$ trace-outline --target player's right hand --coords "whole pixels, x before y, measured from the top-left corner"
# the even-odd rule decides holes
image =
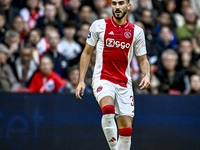
[[[85,85],[85,83],[83,82],[79,82],[79,83],[76,89],[76,97],[81,100],[83,99],[80,97],[82,96],[84,95]],[[81,94],[81,96],[80,96],[80,92]]]

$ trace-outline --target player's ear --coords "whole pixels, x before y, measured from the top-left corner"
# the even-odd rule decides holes
[[[128,7],[128,11],[132,10],[131,9],[131,4],[129,2]]]

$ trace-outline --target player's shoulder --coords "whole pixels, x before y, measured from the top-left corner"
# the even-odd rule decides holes
[[[97,26],[100,25],[105,24],[105,19],[97,19],[99,20],[95,20],[92,24],[93,26]]]
[[[142,28],[135,24],[133,24],[134,26],[134,30],[137,34],[138,33],[144,32]]]

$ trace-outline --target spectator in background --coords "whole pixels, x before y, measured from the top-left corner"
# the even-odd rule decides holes
[[[65,10],[63,6],[62,0],[50,0],[50,2],[54,4],[56,6],[57,12],[57,16],[56,16],[58,20],[62,23],[64,23],[68,20],[69,16]]]
[[[192,42],[190,38],[185,38],[181,40],[180,40],[178,49],[179,55],[179,66],[182,68],[186,69],[193,64],[194,64],[200,59],[200,55],[195,53],[193,49],[193,47]]]
[[[39,64],[40,58],[43,53],[44,52],[46,51],[46,47],[45,43],[46,44],[44,40],[43,42],[41,38],[42,34],[42,31],[41,33],[40,29],[34,28],[36,29],[32,29],[29,33],[28,38],[28,43],[33,47],[32,54],[34,61],[38,64]]]
[[[9,51],[9,50],[5,45],[1,44],[0,45],[0,92],[10,92],[11,90],[11,86],[9,82],[8,76],[6,74],[3,69],[3,65],[5,64],[9,54],[10,54]]]
[[[193,8],[187,8],[189,9],[185,10],[184,16],[185,20],[185,24],[181,27],[177,28],[176,33],[178,40],[181,40],[183,38],[193,38],[191,39],[196,40],[196,37],[197,39],[199,32],[200,34],[200,29],[197,27],[196,22],[196,16],[193,10],[191,9]]]
[[[195,73],[199,75],[200,77],[200,59],[194,64],[196,67],[197,68]]]
[[[158,67],[156,64],[156,63],[158,60],[159,59],[155,56],[153,56],[149,58],[149,61],[151,69],[151,84],[149,90],[151,94],[155,95],[159,94],[159,87],[161,84],[158,78],[156,77],[155,72],[157,71]]]
[[[196,74],[193,74],[190,78],[190,87],[191,89],[189,94],[191,94],[200,95],[200,76]]]
[[[162,6],[163,10],[169,13],[170,17],[170,26],[173,32],[174,30],[175,32],[175,30],[177,26],[175,20],[175,13],[174,13],[176,6],[175,0],[162,0]]]
[[[43,55],[47,55],[52,59],[54,66],[54,71],[60,75],[60,76],[64,78],[68,78],[68,63],[64,56],[57,51],[58,45],[60,41],[60,36],[58,32],[56,31],[52,31],[49,35],[49,36],[48,40],[50,45],[50,49],[44,53],[43,54]]]
[[[200,5],[199,0],[190,0],[191,6],[195,13],[198,17],[199,18],[200,18],[200,14],[199,9],[200,11]]]
[[[89,87],[91,88],[93,74],[96,60],[96,49],[94,49],[92,55],[90,63],[88,67],[88,68],[85,78],[85,84]]]
[[[152,0],[153,9],[154,8],[158,10],[161,8],[162,8],[162,0]]]
[[[78,37],[77,41],[81,46],[82,50],[82,52],[84,48],[86,43],[86,40],[88,36],[90,25],[90,24],[85,23],[83,24],[82,24],[78,31]]]
[[[161,32],[160,31],[160,28],[163,26],[169,26],[170,24],[170,14],[168,12],[161,10],[160,10],[156,19],[156,21],[155,28],[157,33]]]
[[[19,10],[18,8],[11,5],[12,0],[0,0],[0,10],[3,11],[4,11],[6,20],[5,25],[6,29],[9,29],[11,26],[15,17],[19,14]]]
[[[77,27],[79,28],[83,23],[87,23],[92,24],[96,19],[97,21],[98,17],[94,12],[93,14],[92,8],[88,5],[85,5],[81,6],[79,13],[79,22]]]
[[[185,91],[185,84],[184,80],[185,72],[184,70],[177,70],[176,68],[178,61],[178,54],[172,49],[168,49],[164,51],[161,56],[162,64],[163,66],[158,69],[155,74],[161,83],[161,85],[159,88],[159,93],[180,94]]]
[[[28,88],[30,84],[30,82],[34,73],[35,73],[38,68],[37,64],[35,62],[32,57],[32,47],[31,47],[27,45],[22,48],[20,52],[20,56],[16,58],[16,60],[10,64],[12,71],[8,72],[9,76],[13,76],[9,74],[11,74],[13,73],[17,80],[20,85],[20,88]],[[12,82],[11,84],[13,84]]]
[[[5,26],[5,16],[4,12],[0,11],[0,41],[1,43],[4,39],[6,30],[4,26]]]
[[[145,33],[146,43],[152,43],[157,34],[155,30],[154,23],[153,25],[152,12],[150,10],[146,9],[144,9],[141,14],[140,19],[140,20],[143,24],[145,28],[144,33]]]
[[[73,94],[76,93],[76,88],[78,84],[79,76],[79,67],[75,65],[76,66],[71,67],[69,73],[69,81],[66,85],[63,91],[61,91],[69,94]],[[87,87],[87,84],[84,92],[85,93],[92,93],[92,90],[91,89]]]
[[[34,74],[33,78],[29,87],[29,91],[31,92],[48,93],[55,93],[62,89],[65,85],[65,83],[61,77],[55,72],[53,70],[54,65],[53,64],[52,59],[48,56],[44,55],[46,56],[42,56],[40,66],[40,71]]]
[[[69,16],[69,20],[72,20],[76,22],[77,23],[78,23],[79,17],[79,9],[81,5],[81,1],[79,0],[69,0],[68,5],[65,9]]]
[[[26,7],[22,8],[19,13],[20,13],[20,17],[21,15],[23,19],[26,23],[26,25],[28,29],[32,29],[36,26],[37,20],[38,18],[43,16],[44,14],[43,10],[39,7],[40,0],[26,0]]]
[[[162,52],[165,50],[169,48],[176,48],[176,45],[173,45],[173,41],[172,43],[173,36],[172,32],[168,26],[162,26],[159,33],[152,46],[152,48],[150,52],[149,50],[149,55],[152,56],[154,55],[158,57],[159,59],[160,57]],[[159,60],[158,62],[160,62]]]
[[[195,45],[193,42],[194,51],[199,54],[200,54],[200,34],[199,32],[197,39],[196,38],[197,41]]]
[[[57,19],[56,20],[57,11],[56,6],[53,4],[49,2],[45,4],[44,15],[44,16],[39,18],[37,21],[36,28],[38,28],[43,31],[44,31],[44,29],[45,25],[49,23],[53,23],[57,24],[58,30],[60,35],[62,36],[62,30],[63,26],[61,22]]]
[[[82,51],[81,47],[74,39],[75,33],[76,35],[76,30],[75,23],[73,22],[67,22],[64,26],[63,32],[64,36],[59,44],[59,46],[62,48],[58,49],[58,52],[65,56],[66,60],[68,60],[71,67],[72,66],[76,64],[79,63],[80,57]]]
[[[20,47],[20,36],[18,32],[14,30],[7,30],[5,34],[4,44],[9,48],[10,53],[11,57],[14,53],[15,54],[19,53]]]
[[[156,22],[155,29],[158,34],[160,32],[160,28],[163,26],[167,26],[171,27],[170,24],[170,14],[168,12],[164,11],[159,11],[157,19],[157,24]],[[176,48],[178,44],[178,42],[174,31],[172,31],[173,36],[171,40],[171,42],[173,46],[173,48]]]
[[[194,11],[194,9],[191,4],[192,1],[192,3],[197,0],[181,0],[179,1],[178,2],[177,7],[175,15],[176,23],[178,27],[182,27],[185,23],[186,22],[184,18],[184,15],[188,8],[192,8]],[[196,24],[199,29],[200,27],[200,18],[196,18]],[[197,8],[200,3],[196,3]],[[198,16],[196,12],[194,13]]]
[[[99,19],[107,19],[111,17],[109,13],[110,12],[104,9],[102,9],[99,14]]]
[[[103,10],[108,12],[108,14],[111,18],[112,15],[110,10],[109,12],[109,8],[107,6],[107,0],[93,0],[95,11],[98,16],[100,16],[101,11],[103,11]]]
[[[20,16],[16,16],[13,23],[12,28],[13,30],[17,31],[20,35],[20,45],[24,45],[24,41],[26,34],[27,36],[28,31],[25,26],[25,23],[22,17]]]
[[[148,0],[138,0],[138,5],[137,9],[133,12],[134,17],[136,21],[140,21],[140,18],[144,9],[147,9],[148,4]]]
[[[175,10],[176,14],[175,12],[175,19],[177,27],[180,27],[184,25],[185,24],[185,20],[183,16],[183,15],[188,8],[190,8],[190,0],[179,0],[177,4],[177,6]]]
[[[58,27],[56,23],[54,22],[50,22],[46,24],[44,28],[44,36],[43,36],[38,44],[39,47],[38,48],[40,51],[41,52],[43,53],[47,51],[47,49],[48,51],[50,46],[48,40],[50,36],[49,36],[53,30],[54,31],[59,32],[58,29]],[[58,50],[62,48],[61,47],[60,48],[58,44]]]

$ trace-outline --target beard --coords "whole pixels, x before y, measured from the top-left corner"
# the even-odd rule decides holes
[[[116,10],[114,13],[114,11],[112,11],[113,15],[117,20],[121,20],[127,13],[127,8],[122,14],[122,16],[116,16],[115,13],[116,12],[122,12],[120,10]]]

